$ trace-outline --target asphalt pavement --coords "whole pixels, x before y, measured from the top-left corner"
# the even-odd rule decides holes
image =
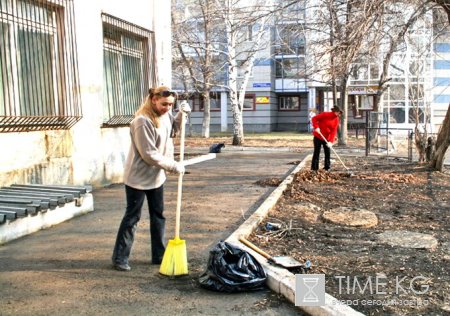
[[[10,242],[0,247],[0,315],[301,315],[301,311],[283,297],[267,289],[254,292],[226,293],[212,291],[201,288],[198,283],[198,278],[205,270],[210,251],[220,240],[224,240],[249,217],[275,188],[259,186],[256,181],[268,178],[284,178],[306,154],[284,150],[225,150],[214,159],[188,167],[183,183],[181,238],[186,240],[189,266],[189,275],[180,277],[169,277],[159,274],[159,266],[150,264],[148,212],[145,207],[141,219],[130,259],[131,272],[118,272],[111,268],[111,254],[116,232],[125,207],[124,189],[121,183],[93,190],[95,211]],[[173,238],[177,176],[170,176],[165,186],[165,215],[167,219],[166,234],[167,239]],[[204,149],[192,150],[186,154],[205,154]]]

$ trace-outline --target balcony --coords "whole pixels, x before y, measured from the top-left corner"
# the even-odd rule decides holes
[[[275,82],[275,91],[278,92],[306,92],[308,91],[306,83],[306,79],[276,79]]]

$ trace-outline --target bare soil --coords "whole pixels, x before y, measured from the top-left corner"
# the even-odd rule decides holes
[[[291,256],[300,262],[311,262],[312,266],[306,273],[326,274],[326,292],[358,311],[368,315],[450,315],[450,239],[450,169],[448,165],[443,172],[432,171],[426,166],[402,159],[380,155],[364,156],[364,138],[349,137],[347,147],[335,147],[345,166],[341,165],[338,159],[332,160],[332,172],[311,172],[308,165],[296,175],[279,202],[250,238],[257,245],[273,255],[284,255]],[[374,227],[354,227],[327,222],[322,213],[345,206],[352,210],[373,212],[378,221]],[[387,231],[422,233],[436,239],[437,246],[430,249],[410,248],[405,245],[392,246],[381,241],[378,236]],[[312,141],[277,137],[269,139],[247,136],[245,146],[292,148],[299,151],[312,150]],[[231,146],[231,140],[227,138],[204,139],[190,138],[188,144],[202,146],[215,142],[224,142],[226,146]],[[263,187],[279,185],[284,178],[274,177],[260,179],[254,183]],[[266,229],[268,223],[276,223],[282,228],[276,231]],[[290,164],[297,165],[301,160],[292,160]],[[297,270],[292,273],[300,273],[305,271]]]
[[[450,315],[450,287],[449,267],[450,257],[450,226],[449,222],[450,200],[450,173],[448,168],[443,172],[433,172],[425,166],[399,159],[375,156],[341,156],[350,173],[337,160],[332,163],[332,172],[303,170],[298,173],[266,220],[260,225],[251,238],[254,243],[273,255],[289,255],[301,262],[310,261],[312,265],[308,273],[326,274],[326,292],[355,309],[368,315]],[[379,220],[374,227],[351,226],[326,222],[323,213],[340,207],[346,207],[352,210],[373,212]],[[427,234],[437,239],[437,246],[430,249],[407,248],[403,245],[392,246],[381,241],[378,237],[385,231],[397,231]],[[267,222],[281,224],[280,230],[267,230]],[[258,182],[268,185],[277,183],[276,178]],[[375,283],[378,277],[378,289]],[[342,154],[346,149],[339,149]]]

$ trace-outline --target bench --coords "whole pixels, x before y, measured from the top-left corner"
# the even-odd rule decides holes
[[[92,186],[71,186],[51,185],[29,184],[31,185],[14,184],[10,186],[0,188],[0,244],[47,227],[49,227],[71,218],[88,212],[93,211],[93,207]]]

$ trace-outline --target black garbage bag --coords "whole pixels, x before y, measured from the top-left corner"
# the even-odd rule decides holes
[[[220,241],[210,252],[206,271],[202,273],[199,278],[199,282],[201,286],[210,290],[225,292],[238,292],[260,290],[264,288],[267,277],[265,271],[261,265],[251,254],[224,241]]]
[[[216,143],[212,144],[209,148],[209,153],[221,153],[222,148],[226,147],[224,146],[226,145],[222,142],[223,143]]]

